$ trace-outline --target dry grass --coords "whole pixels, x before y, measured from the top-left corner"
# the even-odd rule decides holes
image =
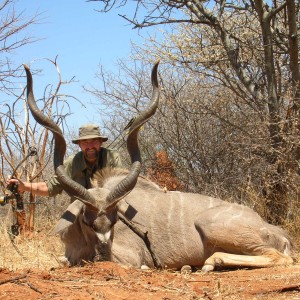
[[[11,230],[11,226],[14,222],[12,218],[12,208],[10,204],[0,207],[0,268],[5,268],[13,271],[18,270],[36,268],[42,270],[49,270],[50,268],[60,266],[59,259],[64,253],[64,247],[58,236],[51,236],[49,232],[61,215],[67,205],[68,205],[69,199],[64,193],[58,200],[51,198],[39,197],[35,200],[41,204],[36,206],[36,211],[34,224],[35,228],[35,232],[28,232],[24,235],[14,237],[10,234]],[[28,217],[28,205],[25,205],[26,213]],[[26,197],[23,202],[29,202]]]
[[[11,236],[9,228],[11,223],[4,220],[0,224],[0,241],[1,245],[0,250],[0,267],[13,271],[25,269],[33,269],[48,270],[53,267],[60,266],[58,258],[64,254],[63,246],[58,236],[52,236],[47,233],[50,231],[45,228],[42,231],[30,233],[16,237]]]

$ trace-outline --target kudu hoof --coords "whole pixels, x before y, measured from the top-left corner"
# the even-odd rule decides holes
[[[212,265],[204,265],[201,270],[203,271],[201,272],[206,272],[204,273],[210,272],[214,270],[214,266]]]

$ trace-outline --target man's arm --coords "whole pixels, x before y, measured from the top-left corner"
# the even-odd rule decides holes
[[[29,182],[24,182],[19,179],[13,178],[7,178],[7,182],[6,180],[7,185],[14,183],[18,185],[18,192],[20,193],[25,192],[29,192],[33,194],[33,195],[44,196],[49,196],[48,187],[46,183],[47,182],[33,182],[35,183]]]
[[[63,191],[63,189],[61,185],[57,179],[56,175],[54,175],[44,182],[23,182],[22,180],[8,177],[6,182],[8,186],[10,183],[14,183],[18,184],[18,192],[29,192],[33,194],[33,195],[42,196],[48,196],[53,197],[59,194]],[[71,172],[71,168],[73,156],[66,160],[65,167],[66,171],[69,175]]]

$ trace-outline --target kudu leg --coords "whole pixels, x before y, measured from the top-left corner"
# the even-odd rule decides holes
[[[258,268],[271,267],[277,265],[289,265],[293,263],[293,259],[292,258],[281,253],[274,249],[270,249],[265,252],[264,255],[259,255],[255,256],[230,254],[222,252],[217,252],[215,253],[205,261],[203,268],[202,266],[202,271],[206,272],[213,271],[216,266],[225,267],[249,267]]]

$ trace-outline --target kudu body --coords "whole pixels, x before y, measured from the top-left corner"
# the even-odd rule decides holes
[[[281,228],[266,223],[258,214],[248,207],[223,201],[218,199],[199,194],[176,192],[165,192],[147,179],[139,178],[135,187],[129,195],[119,203],[119,210],[130,220],[146,232],[162,265],[171,268],[178,269],[185,265],[200,267],[204,266],[205,271],[213,270],[216,265],[233,266],[265,267],[279,264],[290,264],[294,261],[290,257],[292,246],[288,237]],[[153,261],[142,239],[140,238],[122,222],[117,222],[114,228],[114,238],[112,246],[112,260],[128,265],[139,267],[143,265],[153,267]],[[117,178],[106,180],[103,187],[110,189],[110,180],[113,184]]]
[[[126,224],[117,220],[120,215],[147,235],[153,250],[162,267],[178,269],[185,265],[200,267],[205,271],[211,271],[217,266],[237,266],[266,267],[276,265],[293,264],[291,256],[292,248],[290,239],[283,230],[267,223],[256,213],[248,207],[230,203],[214,198],[198,194],[175,192],[166,192],[150,181],[140,176],[140,155],[137,140],[139,128],[155,113],[159,96],[157,74],[158,62],[152,69],[152,84],[153,88],[152,101],[148,108],[137,116],[130,128],[127,143],[132,165],[129,171],[113,169],[105,169],[94,175],[97,187],[87,190],[77,184],[65,175],[63,164],[63,159],[65,152],[65,142],[59,127],[38,110],[32,93],[32,79],[29,68],[25,66],[27,74],[27,96],[30,110],[38,122],[53,132],[56,146],[54,161],[56,173],[65,190],[78,199],[71,203],[54,229],[54,233],[59,233],[65,245],[65,256],[71,265],[80,264],[85,261],[98,261],[109,260],[136,267],[144,265],[154,268],[153,256],[142,238]]]

